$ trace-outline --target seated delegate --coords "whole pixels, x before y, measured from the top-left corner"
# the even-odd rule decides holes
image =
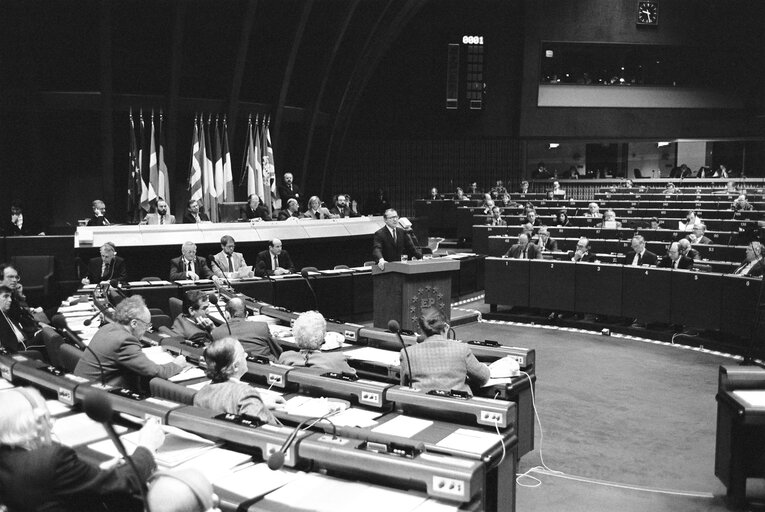
[[[355,370],[349,366],[342,353],[321,352],[320,348],[324,342],[326,331],[326,321],[321,313],[314,311],[309,311],[300,314],[293,324],[293,334],[299,351],[286,351],[282,353],[279,359],[278,363],[292,366],[313,367],[341,373],[355,374]]]
[[[246,308],[243,299],[234,297],[226,305],[226,312],[228,316],[228,323],[215,327],[211,333],[213,340],[216,340],[231,336],[240,341],[248,355],[263,356],[275,362],[282,352],[281,347],[273,340],[267,323],[258,321],[248,321]]]
[[[200,337],[207,340],[211,340],[210,333],[214,326],[213,322],[207,315],[207,309],[210,305],[208,296],[204,291],[198,290],[189,290],[184,293],[183,302],[183,311],[174,321],[171,329],[184,338],[189,339]]]
[[[422,332],[426,337],[423,341],[400,352],[401,383],[426,392],[433,390],[461,391],[472,394],[468,382],[479,386],[485,384],[490,377],[490,370],[488,366],[478,361],[467,346],[446,338],[449,326],[444,317],[437,309],[431,308],[424,311],[418,320]]]
[[[74,450],[52,439],[52,420],[45,401],[38,391],[32,388],[17,388],[0,393],[0,502],[12,511],[51,510],[60,511],[125,510],[127,496],[140,493],[140,487],[156,468],[152,454],[164,443],[164,434],[156,421],[147,421],[139,433],[138,446],[131,456],[141,480],[136,477],[128,464],[122,463],[105,470],[82,460]]]
[[[194,397],[194,405],[218,412],[248,416],[259,420],[265,423],[278,424],[268,407],[273,408],[277,402],[266,403],[256,388],[240,381],[241,377],[247,372],[247,355],[240,342],[232,337],[227,337],[213,342],[205,349],[203,354],[206,365],[206,375],[212,381],[200,389]],[[280,397],[279,403],[283,403],[284,399]]]

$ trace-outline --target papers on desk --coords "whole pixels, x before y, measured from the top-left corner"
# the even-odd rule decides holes
[[[371,347],[362,347],[357,349],[349,350],[344,353],[348,358],[382,364],[387,366],[396,367],[400,365],[400,353]]]
[[[371,427],[379,423],[375,420],[385,413],[379,411],[367,410],[353,407],[350,408],[332,415],[331,420],[334,425],[338,426],[345,426],[365,428]]]
[[[450,259],[462,259],[474,256],[477,254],[473,253],[456,253],[452,254],[449,254],[443,257]]]
[[[144,347],[141,351],[153,362],[159,365],[166,364],[173,361],[174,357],[160,346]]]
[[[61,418],[56,421],[52,429],[53,438],[63,444],[69,446],[75,446],[106,438],[107,434],[102,424],[96,422],[92,420],[84,413],[80,413]],[[124,426],[115,425],[114,427],[118,434],[127,430]]]
[[[327,275],[331,275],[344,274],[353,273],[354,271],[355,270],[348,268],[350,269],[336,269],[324,270],[320,271],[320,274]]]
[[[179,465],[176,469],[196,469],[206,476],[206,478],[212,482],[217,479],[221,479],[221,473],[225,471],[229,473],[241,465],[252,461],[252,457],[248,454],[221,448],[215,448],[203,452],[203,453]]]
[[[90,284],[82,285],[81,288],[85,290],[93,290],[98,286],[97,282],[96,284]]]
[[[433,421],[416,418],[400,415],[392,419],[373,429],[372,431],[384,434],[394,435],[402,437],[410,438],[433,424]]]
[[[765,407],[765,390],[737,390],[732,393],[751,407]]]
[[[501,438],[497,434],[489,432],[460,428],[437,443],[436,446],[469,453],[482,454],[501,441]]]
[[[56,417],[61,416],[67,414],[71,411],[70,407],[57,400],[46,400],[46,406],[49,412],[52,417]]]
[[[371,266],[363,266],[359,267],[351,267],[351,270],[353,270],[357,272],[371,272],[372,268]]]
[[[382,487],[372,484],[345,480],[316,473],[298,474],[291,482],[266,495],[259,503],[263,510],[270,510],[276,512],[302,510],[309,510],[313,512],[357,512],[361,510],[368,512],[387,512],[393,510],[400,512],[410,512],[417,509],[429,499],[422,494]],[[456,510],[456,506],[445,510]]]
[[[210,279],[199,279],[195,281],[195,280],[188,279],[185,279],[181,280],[177,280],[174,282],[180,285],[205,284],[211,284],[214,282]]]
[[[171,285],[172,283],[168,281],[164,280],[159,280],[157,281],[130,281],[128,284],[131,286],[158,286]]]
[[[69,314],[90,312],[94,312],[95,310],[93,303],[89,301],[84,302],[77,302],[73,304],[69,305],[63,305],[59,307],[58,312],[65,315]]]
[[[0,379],[0,390],[11,389],[15,387],[12,383],[9,382],[4,379]]]
[[[283,411],[288,414],[305,417],[319,417],[324,416],[333,412],[338,412],[348,408],[351,405],[347,401],[336,399],[331,399],[324,397],[312,397],[297,395],[278,407],[278,409]]]
[[[154,456],[158,465],[167,468],[175,467],[200,455],[207,451],[218,447],[218,444],[196,435],[171,426],[166,425],[161,427],[166,434],[165,440]],[[107,440],[89,445],[89,449],[114,457],[119,457],[119,453],[110,440]],[[127,450],[130,454],[138,445],[140,430],[120,436]]]
[[[205,377],[205,371],[198,367],[192,366],[188,366],[179,373],[167,379],[172,382],[181,382],[194,379]]]
[[[305,473],[283,470],[271,471],[264,462],[233,470],[220,471],[208,476],[213,485],[216,494],[223,500],[230,503],[238,503],[263,496],[301,477]]]

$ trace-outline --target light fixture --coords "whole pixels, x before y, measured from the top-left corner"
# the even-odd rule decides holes
[[[558,143],[549,143],[549,149],[555,149],[559,147],[561,145]]]

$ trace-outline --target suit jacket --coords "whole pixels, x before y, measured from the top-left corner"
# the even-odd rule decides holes
[[[520,244],[515,244],[510,247],[503,257],[506,257],[516,259],[520,259],[522,253],[522,249]],[[534,243],[529,242],[527,247],[527,259],[541,259],[541,253]]]
[[[206,408],[218,413],[225,413],[250,416],[258,419],[265,423],[278,424],[270,410],[266,407],[261,398],[258,389],[238,380],[229,380],[221,382],[212,382],[202,388],[194,395],[193,402],[195,406]]]
[[[172,259],[171,258],[169,275],[168,281],[184,280],[187,279],[184,260],[184,256],[180,256]],[[197,256],[195,259],[195,271],[198,276],[199,274],[200,279],[209,279],[214,275],[208,266],[205,259]]]
[[[105,216],[101,216],[95,217],[95,216],[91,218],[90,219],[87,224],[89,226],[102,226],[111,225],[111,224]]]
[[[306,367],[311,367],[325,369],[329,371],[356,374],[355,370],[349,366],[343,353],[331,353],[316,351],[300,350],[302,351],[291,351],[283,352],[279,358],[278,363],[291,366]]]
[[[579,261],[584,262],[594,262],[596,261],[596,257],[595,255],[588,252],[586,252]],[[575,261],[574,258],[577,252],[573,251],[572,257],[572,261]]]
[[[0,345],[12,354],[24,349],[19,340],[13,328],[9,322],[14,322],[10,317],[10,313],[3,315],[0,311]],[[21,327],[17,322],[16,326],[21,332]]]
[[[558,251],[558,247],[557,242],[556,240],[550,237],[548,237],[547,241],[545,244],[544,249],[547,251]],[[538,249],[539,247],[539,240],[538,240],[534,243],[536,244]]]
[[[419,249],[415,247],[411,238],[405,230],[396,226],[396,241],[394,242],[393,238],[387,226],[384,226],[374,233],[373,242],[373,257],[376,263],[382,258],[386,261],[400,261],[402,254],[406,254],[411,258],[422,258],[422,254]]]
[[[203,334],[209,334],[209,331],[205,328],[197,324],[188,318],[185,314],[181,314],[175,319],[171,329],[185,339],[190,339],[196,335]]]
[[[762,260],[759,260],[746,274],[742,274],[750,277],[760,277],[765,275],[765,265]],[[741,265],[736,268],[736,271],[741,268],[745,267],[749,262],[744,260]]]
[[[36,511],[40,510],[61,512],[70,511],[103,510],[102,499],[113,495],[112,504],[116,506],[118,497],[124,504],[125,494],[139,494],[141,485],[128,464],[120,464],[108,470],[103,470],[80,459],[75,451],[68,447],[54,443],[32,450],[27,450],[4,446],[0,447],[0,488],[3,492],[2,502],[12,511]],[[147,448],[139,447],[131,455],[143,483],[156,468],[153,457]]]
[[[140,378],[162,377],[166,379],[179,373],[183,368],[173,362],[159,365],[151,361],[142,351],[140,341],[127,331],[122,324],[110,323],[100,328],[91,340],[89,346],[98,357],[106,383],[114,386],[140,389]],[[91,351],[85,350],[73,373],[78,376],[87,378],[92,381],[100,381],[100,375],[99,365]]]
[[[299,218],[301,214],[297,213],[294,214],[285,208],[285,209],[280,210],[278,216],[277,215],[277,220],[281,221],[286,220],[290,218]]]
[[[228,273],[229,265],[228,258],[223,251],[221,251],[214,255],[214,261],[219,265],[211,264],[211,269],[213,274],[219,277],[223,277],[223,274],[218,266],[222,267]],[[238,269],[247,265],[247,264],[242,253],[234,252],[232,255],[232,262],[234,271],[238,271]]]
[[[104,281],[116,280],[122,282],[127,282],[127,274],[126,265],[124,259],[115,255],[111,263],[106,269],[105,273],[101,274],[103,261],[101,256],[89,259],[87,267],[87,273],[86,277],[94,284]]]
[[[329,210],[332,215],[337,215],[341,218],[355,217],[359,217],[360,214],[351,210],[350,206],[346,206],[345,208],[340,208],[336,205]]]
[[[285,183],[283,183],[277,186],[277,192],[279,197],[282,201],[282,207],[286,209],[287,200],[291,198],[295,198],[299,204],[303,196],[300,196],[300,190],[298,186],[293,182],[291,190]]]
[[[697,250],[690,247],[686,255],[689,258],[695,260],[699,260],[700,258],[700,254]]]
[[[30,230],[28,222],[24,222],[21,227],[20,227],[14,223],[9,221],[6,225],[4,232],[6,236],[25,236],[33,234]]]
[[[705,245],[708,244],[712,244],[712,240],[706,236],[701,237],[703,238],[698,239],[694,242],[692,243]]]
[[[192,224],[197,222],[194,216],[188,211],[184,214],[183,219],[183,223]],[[209,216],[205,213],[203,212],[199,212],[200,221],[210,221],[210,220]]]
[[[441,390],[455,390],[471,392],[466,380],[479,385],[486,383],[490,376],[489,367],[479,362],[468,347],[462,344],[445,338],[441,335],[432,335],[417,345],[408,347],[406,351],[400,350],[401,384],[405,384],[409,377],[409,366],[411,366],[411,387],[425,392],[436,389]],[[407,364],[407,353],[409,361]]]
[[[158,213],[150,213],[146,215],[144,220],[146,224],[153,225],[160,225],[160,217]],[[165,214],[164,224],[175,224],[176,222],[175,216],[171,214]]]
[[[273,275],[275,270],[273,267],[271,254],[269,250],[266,250],[261,252],[257,255],[255,267],[254,271],[256,276],[263,277],[267,275]],[[295,271],[294,265],[287,251],[283,249],[281,253],[278,257],[278,263],[280,267],[288,270],[293,274]]]
[[[641,260],[640,264],[641,266],[648,265],[653,266],[657,265],[658,261],[658,256],[650,251],[646,249],[643,254],[642,262]],[[635,255],[635,251],[631,251],[627,253],[623,262],[624,265],[632,265]]]
[[[687,270],[693,267],[694,260],[685,256],[680,255],[677,269],[685,269]],[[672,261],[668,255],[661,258],[661,260],[657,266],[660,268],[673,268]]]
[[[282,353],[282,349],[273,339],[268,326],[265,322],[249,321],[243,318],[230,318],[229,323],[231,331],[230,335],[226,325],[221,325],[214,328],[211,333],[214,341],[228,336],[232,336],[240,341],[248,354],[267,357],[270,360],[275,362]]]
[[[242,220],[248,220],[258,218],[264,221],[269,221],[273,220],[271,215],[263,205],[264,204],[259,204],[255,210],[252,209],[249,204],[245,204],[240,210]]]
[[[506,220],[502,219],[503,218],[495,219],[493,217],[489,217],[487,220],[486,224],[492,226],[506,226],[507,224]]]
[[[308,210],[300,215],[300,218],[320,219],[324,219],[331,218],[330,211],[325,207],[321,207],[315,212],[310,211],[312,210]]]

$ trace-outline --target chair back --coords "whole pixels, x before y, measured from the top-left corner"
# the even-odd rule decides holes
[[[169,400],[187,405],[193,405],[193,400],[197,390],[157,377],[150,379],[149,385],[150,392],[153,397]]]
[[[151,323],[154,329],[157,330],[163,326],[170,328],[173,324],[173,320],[168,315],[164,314],[151,314]]]
[[[26,255],[11,257],[10,262],[12,266],[16,269],[21,277],[26,295],[38,299],[43,299],[51,296],[53,292],[55,264],[55,260],[54,256],[48,255]]]
[[[69,344],[63,343],[60,347],[61,366],[69,372],[74,372],[77,364],[83,355],[83,351]]]
[[[44,327],[40,332],[48,357],[49,362],[53,365],[60,368],[64,367],[61,355],[61,346],[65,343],[63,338],[51,327]]]
[[[175,297],[170,297],[168,301],[169,307],[170,318],[173,322],[183,311],[183,301]]]

